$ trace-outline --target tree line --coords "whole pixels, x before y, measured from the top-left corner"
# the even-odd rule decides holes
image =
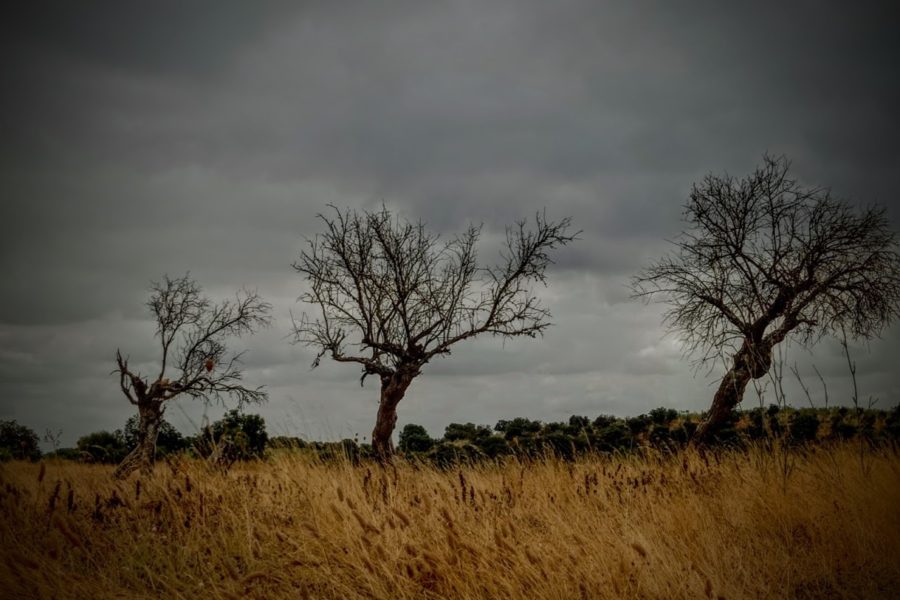
[[[564,422],[544,422],[523,417],[499,420],[494,426],[470,423],[449,423],[440,438],[433,438],[423,426],[409,422],[400,430],[397,451],[409,460],[422,460],[440,467],[513,457],[523,460],[552,456],[566,461],[590,454],[625,454],[651,448],[662,452],[678,450],[689,443],[704,415],[662,407],[626,419],[605,414],[592,418],[574,415]],[[711,444],[738,449],[752,442],[779,442],[789,446],[855,440],[871,445],[900,444],[900,404],[889,411],[843,407],[798,409],[775,405],[731,412],[725,426],[719,429]],[[263,460],[283,451],[302,451],[324,460],[347,459],[353,461],[378,459],[374,445],[349,438],[336,442],[318,442],[290,436],[269,436],[262,416],[232,410],[196,435],[185,436],[163,419],[158,433],[157,452],[162,457],[190,456],[208,459],[225,468],[236,461]],[[38,460],[43,457],[103,464],[118,464],[137,446],[139,437],[138,419],[133,415],[121,430],[93,432],[78,439],[75,448],[64,448],[41,454],[37,433],[13,421],[0,421],[0,459]]]
[[[184,435],[164,419],[159,422],[156,446],[156,456],[165,457],[185,453],[204,458],[212,458],[221,464],[229,464],[235,461],[264,458],[269,442],[264,420],[260,415],[243,413],[234,409],[226,412],[223,418],[203,428],[195,435]],[[67,459],[91,463],[119,464],[139,446],[141,441],[139,417],[135,415],[127,420],[123,428],[112,431],[96,431],[78,438],[75,447],[55,449],[42,455],[39,436],[31,429],[14,421],[0,421],[0,460],[16,459],[25,460],[37,460],[43,457]]]
[[[635,298],[666,303],[665,325],[685,342],[698,367],[722,364],[726,369],[708,410],[695,429],[685,434],[693,443],[709,443],[722,436],[749,383],[770,373],[774,349],[788,338],[807,346],[828,335],[845,340],[876,336],[900,314],[900,254],[883,207],[857,208],[820,187],[805,187],[790,177],[787,158],[765,156],[763,165],[744,178],[711,174],[692,187],[684,212],[685,228],[667,254],[631,279]],[[455,237],[443,240],[420,222],[406,220],[385,209],[362,211],[334,208],[319,217],[322,232],[310,239],[293,266],[305,283],[299,299],[308,307],[292,324],[293,341],[315,349],[314,368],[325,358],[359,367],[361,384],[371,375],[381,383],[371,448],[380,460],[391,459],[398,405],[431,361],[448,356],[459,343],[479,336],[539,338],[551,324],[551,314],[534,288],[545,284],[554,253],[580,238],[568,217],[555,222],[538,212],[533,222],[520,221],[508,227],[497,263],[480,263],[477,251],[483,228],[473,225]],[[270,325],[271,306],[254,291],[241,290],[230,300],[215,302],[206,297],[198,284],[187,275],[152,284],[148,307],[157,325],[158,365],[149,375],[136,371],[122,352],[116,351],[116,371],[122,393],[137,410],[135,444],[114,472],[117,478],[152,469],[166,405],[178,396],[235,402],[238,406],[265,401],[265,389],[243,384],[242,353],[228,350],[229,341]]]

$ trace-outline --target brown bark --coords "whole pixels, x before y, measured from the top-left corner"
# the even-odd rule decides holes
[[[693,437],[695,443],[705,443],[711,441],[715,435],[728,420],[731,413],[742,400],[746,388],[751,379],[757,379],[764,376],[771,366],[771,346],[765,342],[755,343],[746,340],[735,356],[732,368],[724,376],[715,394],[712,405],[706,417],[701,422]]]
[[[372,444],[376,457],[382,460],[388,460],[393,455],[394,449],[392,435],[396,425],[397,417],[396,408],[416,374],[399,370],[391,375],[382,377],[380,401],[376,419],[376,423],[372,433]]]
[[[158,400],[149,400],[139,405],[139,421],[138,442],[136,446],[120,464],[113,473],[114,477],[120,479],[126,478],[133,472],[140,469],[142,473],[148,475],[152,473],[153,465],[155,461],[156,447],[157,440],[162,420],[162,402]]]

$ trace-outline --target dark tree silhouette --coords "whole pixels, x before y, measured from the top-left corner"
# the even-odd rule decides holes
[[[164,419],[162,419],[159,426],[156,444],[157,454],[164,456],[180,451],[187,448],[187,442],[184,436],[172,425]],[[140,435],[140,419],[138,414],[133,414],[127,421],[121,433],[125,446],[129,451],[134,449],[139,445]]]
[[[693,438],[703,442],[714,434],[740,400],[749,381],[764,376],[771,368],[773,348],[789,336],[806,346],[829,334],[859,338],[875,337],[897,316],[900,305],[900,265],[895,236],[881,207],[858,209],[832,197],[828,189],[803,187],[789,177],[789,160],[765,156],[763,166],[746,178],[709,175],[692,189],[685,213],[688,228],[674,243],[674,251],[639,274],[633,281],[634,293],[647,299],[658,297],[671,305],[665,316],[668,327],[681,335],[700,366],[720,358],[728,369],[715,394],[710,411]]]
[[[39,447],[39,440],[37,435],[33,430],[26,426],[18,424],[15,420],[1,420],[0,425],[0,461],[6,458],[18,459],[22,460],[26,459],[34,461],[39,460],[42,454]]]
[[[475,253],[481,227],[470,227],[462,234],[443,243],[421,224],[396,218],[385,208],[370,212],[342,211],[333,207],[333,214],[320,216],[325,232],[312,239],[293,267],[308,280],[309,288],[299,298],[320,308],[315,318],[305,315],[293,324],[296,341],[318,349],[314,368],[324,355],[338,361],[361,364],[363,381],[368,374],[380,377],[381,395],[372,441],[375,453],[383,459],[393,454],[392,434],[397,419],[396,408],[413,380],[433,357],[450,354],[452,345],[482,334],[508,337],[541,335],[549,325],[549,313],[530,289],[533,282],[545,283],[545,268],[552,262],[549,252],[574,240],[577,234],[569,235],[570,219],[550,223],[543,214],[538,214],[533,230],[523,221],[508,229],[502,264],[491,267],[479,267]]]
[[[435,442],[428,434],[427,430],[420,425],[409,423],[401,431],[399,437],[399,450],[402,452],[426,452],[433,447]]]
[[[153,283],[148,305],[157,323],[156,335],[160,343],[161,355],[157,375],[151,380],[130,368],[128,360],[117,349],[116,360],[121,390],[130,402],[138,408],[139,420],[136,446],[116,469],[115,476],[121,478],[140,468],[149,473],[155,460],[156,444],[166,403],[180,395],[208,399],[232,398],[240,404],[260,402],[267,398],[263,388],[249,388],[242,385],[243,373],[240,357],[243,353],[229,354],[225,342],[229,337],[249,334],[269,324],[270,305],[262,300],[256,292],[242,291],[233,299],[215,303],[202,295],[202,289],[188,276],[174,279],[167,277],[160,283]],[[166,376],[168,370],[173,372],[170,378]]]

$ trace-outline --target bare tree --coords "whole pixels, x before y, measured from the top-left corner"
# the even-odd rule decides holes
[[[824,336],[845,331],[854,338],[876,337],[898,314],[900,303],[900,265],[895,236],[881,207],[858,209],[832,197],[828,189],[803,187],[788,176],[790,164],[786,158],[765,157],[763,166],[746,178],[709,175],[692,189],[684,214],[689,227],[674,243],[674,251],[646,269],[632,281],[636,296],[660,298],[671,305],[665,316],[668,328],[682,335],[691,354],[699,357],[698,366],[720,358],[728,369],[715,394],[710,411],[696,432],[695,440],[708,440],[741,400],[748,381],[765,376],[772,364],[772,348],[789,336],[807,346]]]
[[[308,280],[309,288],[299,298],[318,307],[316,318],[304,314],[294,325],[295,341],[318,349],[313,368],[325,357],[361,365],[363,383],[367,375],[379,376],[381,385],[380,401],[372,437],[373,448],[382,459],[393,454],[392,434],[396,423],[396,408],[415,377],[433,357],[449,354],[453,345],[484,333],[504,337],[541,335],[549,325],[549,313],[532,291],[531,284],[544,282],[551,251],[574,240],[578,234],[569,235],[570,219],[550,223],[543,214],[538,214],[533,230],[523,221],[508,229],[502,263],[495,267],[478,267],[476,247],[482,228],[473,226],[457,237],[443,242],[421,224],[393,217],[386,208],[370,212],[342,211],[332,206],[333,214],[319,216],[326,231],[311,240],[293,267]]]
[[[219,400],[229,396],[240,404],[261,402],[267,398],[262,387],[249,388],[242,385],[243,373],[241,359],[243,353],[229,354],[225,343],[228,337],[249,334],[269,324],[270,305],[262,300],[256,292],[242,291],[233,298],[216,304],[204,296],[201,289],[189,275],[173,279],[166,276],[162,283],[153,282],[148,306],[156,321],[156,336],[159,340],[161,353],[158,371],[152,380],[131,369],[127,358],[117,349],[116,356],[117,367],[113,372],[118,374],[121,390],[130,402],[139,409],[138,444],[117,468],[114,474],[117,478],[124,478],[138,468],[150,473],[155,458],[156,442],[166,402],[180,396]],[[171,378],[166,375],[172,370]]]

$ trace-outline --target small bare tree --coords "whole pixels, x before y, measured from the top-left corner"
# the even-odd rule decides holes
[[[242,353],[229,354],[225,343],[227,338],[251,333],[269,324],[270,305],[262,300],[256,292],[242,291],[231,300],[215,303],[204,296],[201,289],[189,275],[173,279],[166,276],[162,283],[153,283],[148,306],[156,321],[156,335],[160,341],[161,353],[159,367],[155,378],[151,380],[130,368],[128,360],[117,349],[116,360],[121,391],[139,411],[139,425],[137,445],[116,469],[114,476],[121,479],[138,469],[149,473],[155,460],[156,442],[166,402],[182,395],[207,399],[230,397],[240,404],[262,402],[267,398],[263,388],[248,388],[241,384],[243,373],[241,362]],[[173,372],[171,378],[166,375],[170,368]]]
[[[826,335],[844,331],[856,338],[876,337],[898,314],[900,303],[900,261],[895,238],[882,208],[857,209],[832,197],[827,189],[803,187],[788,177],[790,164],[786,158],[765,157],[763,166],[744,179],[710,175],[692,189],[684,214],[689,227],[674,243],[674,251],[639,274],[632,282],[636,296],[660,298],[671,305],[665,316],[668,328],[681,334],[690,352],[699,357],[698,366],[720,358],[728,369],[715,394],[710,411],[696,432],[695,440],[704,441],[714,434],[743,396],[748,381],[765,376],[772,364],[772,348],[789,336],[806,346]]]
[[[385,459],[393,453],[392,435],[396,422],[396,407],[423,366],[436,356],[448,355],[453,345],[484,333],[504,337],[541,335],[549,325],[549,312],[531,291],[531,283],[544,283],[551,251],[574,240],[577,234],[569,235],[570,218],[551,223],[540,213],[532,230],[523,221],[508,229],[502,265],[479,268],[475,249],[482,228],[471,226],[464,233],[443,243],[422,224],[396,218],[385,208],[370,212],[342,211],[333,207],[333,215],[320,215],[325,231],[311,240],[293,267],[308,280],[309,288],[299,298],[318,307],[318,315],[311,319],[306,313],[294,325],[295,341],[318,349],[313,368],[326,355],[339,362],[353,362],[362,366],[362,383],[367,375],[379,376],[381,385],[380,403],[371,439],[376,455]]]

